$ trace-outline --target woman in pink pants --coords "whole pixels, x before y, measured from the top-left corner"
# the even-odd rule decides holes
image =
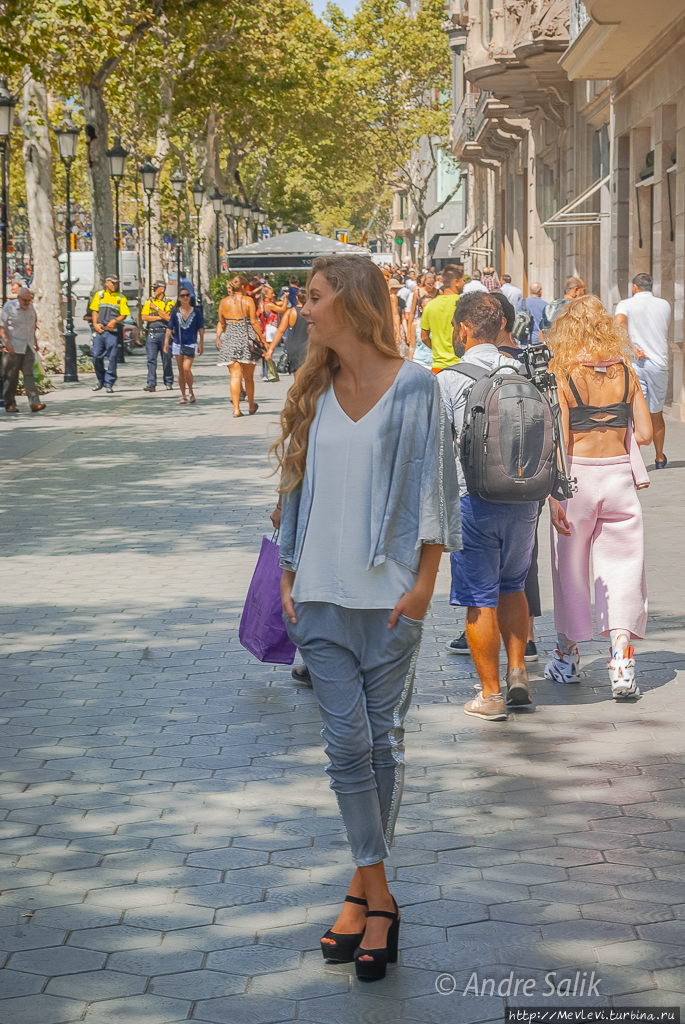
[[[647,615],[642,511],[635,489],[649,485],[638,447],[652,441],[651,420],[641,387],[630,365],[631,348],[627,332],[614,321],[597,297],[590,295],[571,300],[554,321],[545,338],[555,354],[551,369],[556,373],[571,474],[577,480],[577,490],[570,500],[559,502],[550,497],[555,625],[559,641],[553,658],[546,666],[545,676],[558,682],[577,683],[580,658],[577,643],[593,638],[589,575],[590,553],[593,561],[596,617],[600,634],[611,638],[609,670],[613,696],[618,699],[640,695],[635,680],[634,650],[629,641],[644,637]]]

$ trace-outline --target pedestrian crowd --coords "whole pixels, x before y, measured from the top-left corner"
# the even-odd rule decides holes
[[[479,680],[478,693],[463,707],[466,714],[493,723],[534,702],[525,662],[538,659],[531,622],[540,612],[536,532],[543,507],[549,505],[556,647],[544,673],[561,685],[580,683],[580,643],[593,637],[591,573],[597,626],[609,643],[608,675],[613,699],[639,699],[633,643],[644,637],[647,614],[642,513],[637,491],[650,483],[640,451],[662,429],[669,305],[653,295],[650,276],[637,274],[631,296],[611,315],[578,278],[568,278],[561,300],[545,301],[536,282],[529,297],[491,267],[469,279],[459,263],[420,274],[379,268],[360,256],[315,259],[309,282],[284,320],[307,325],[307,350],[280,416],[281,434],[272,447],[280,468],[279,500],[271,518],[279,533],[283,622],[304,663],[292,670],[297,683],[312,686],[319,705],[331,779],[356,867],[340,915],[321,940],[322,957],[329,962],[354,962],[358,978],[376,981],[396,959],[401,912],[388,888],[385,871],[402,794],[404,721],[411,703],[417,656],[442,552],[451,553],[451,604],[466,609],[466,629],[446,650],[472,657]],[[655,468],[666,467],[662,435]],[[503,680],[498,665],[503,641],[507,665]]]

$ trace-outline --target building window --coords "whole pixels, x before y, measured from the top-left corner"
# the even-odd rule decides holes
[[[460,166],[451,154],[440,148],[437,154],[437,179],[436,196],[438,204],[443,202],[452,194],[459,184],[460,174]],[[461,201],[461,185],[448,201],[457,202]]]
[[[399,221],[405,221],[408,217],[408,193],[405,191],[399,193],[398,201],[399,211]]]

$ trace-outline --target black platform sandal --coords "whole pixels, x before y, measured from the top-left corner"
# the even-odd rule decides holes
[[[354,959],[356,975],[359,980],[366,981],[382,980],[385,976],[387,965],[397,963],[398,955],[398,943],[400,922],[399,909],[393,897],[395,909],[394,913],[382,911],[367,911],[367,917],[383,917],[392,921],[388,930],[386,947],[378,949],[366,949],[360,946],[355,950]],[[366,960],[359,959],[366,956],[374,958]]]
[[[324,959],[331,963],[350,963],[354,960],[355,951],[363,937],[364,932],[351,934],[337,933],[330,929],[325,934],[323,938],[332,938],[335,943],[325,943],[321,940],[321,949]],[[344,901],[367,907],[367,900],[347,895]]]

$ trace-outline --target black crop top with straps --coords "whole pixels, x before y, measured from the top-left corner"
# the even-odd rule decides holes
[[[627,401],[630,381],[630,376],[627,366],[623,364],[625,380],[625,387],[623,400],[606,406],[595,406],[584,404],[570,375],[566,378],[577,403],[577,407],[569,407],[569,427],[572,432],[586,432],[605,427],[618,428],[627,428],[630,422],[631,412],[631,404]],[[597,420],[598,415],[603,418]]]

